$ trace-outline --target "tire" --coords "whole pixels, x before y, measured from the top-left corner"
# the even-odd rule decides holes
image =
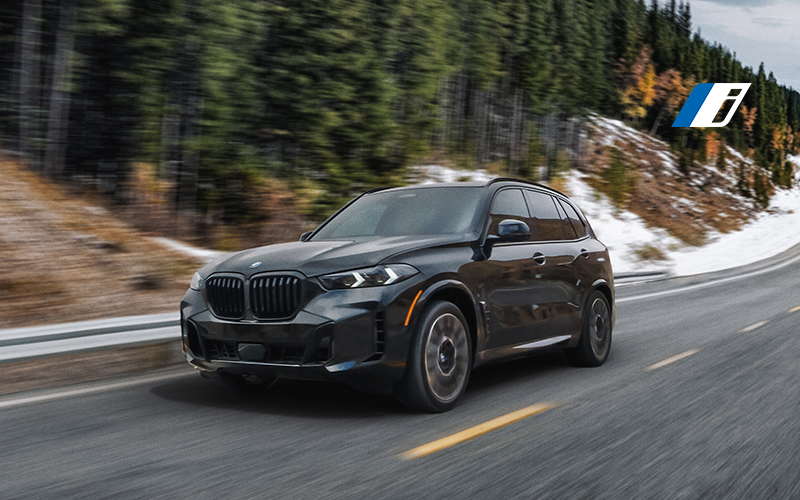
[[[444,301],[438,301],[429,305],[418,322],[411,350],[406,376],[401,384],[400,399],[410,410],[433,413],[445,412],[456,406],[463,395],[470,376],[472,364],[472,346],[467,322],[463,314],[454,304]]]
[[[577,346],[565,351],[568,360],[573,366],[586,367],[596,367],[602,365],[608,357],[611,346],[612,334],[611,311],[607,297],[600,290],[595,290],[589,297],[584,309],[581,336]]]
[[[211,377],[212,382],[221,390],[229,394],[244,396],[249,395],[257,395],[265,393],[274,384],[277,379],[275,377],[268,379],[255,379],[241,375],[226,373],[221,373]]]

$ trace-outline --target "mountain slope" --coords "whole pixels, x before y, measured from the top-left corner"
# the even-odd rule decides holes
[[[202,265],[201,261],[169,250],[115,219],[110,212],[84,196],[72,195],[51,181],[30,172],[19,163],[0,157],[0,170],[3,181],[0,185],[0,328],[23,326],[108,317],[176,311],[193,271]]]

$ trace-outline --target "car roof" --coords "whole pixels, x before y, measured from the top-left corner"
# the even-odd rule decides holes
[[[387,190],[402,190],[426,188],[457,187],[489,187],[498,184],[502,186],[508,185],[522,187],[528,187],[532,186],[568,198],[566,195],[548,186],[530,181],[520,179],[504,177],[497,177],[487,181],[452,182],[448,183],[431,183],[419,184],[397,187],[382,187],[373,189],[365,192],[367,194]]]

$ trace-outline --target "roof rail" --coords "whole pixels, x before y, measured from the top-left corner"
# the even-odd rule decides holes
[[[385,187],[380,187],[372,188],[368,190],[361,193],[358,197],[362,196],[363,195],[369,194],[377,192],[384,190],[391,189],[395,188],[397,186],[383,186]]]
[[[522,183],[534,186],[545,189],[563,196],[567,197],[566,195],[551,187],[541,184],[527,180],[508,177],[497,177],[488,181],[486,185],[488,186],[495,183],[500,182],[515,182]]]

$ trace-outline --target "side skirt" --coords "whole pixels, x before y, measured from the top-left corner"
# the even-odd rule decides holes
[[[509,346],[494,348],[477,353],[474,365],[476,367],[483,365],[527,356],[531,354],[544,352],[553,348],[558,349],[566,348],[574,346],[579,341],[579,334],[570,335],[566,334],[550,337],[535,341]]]

